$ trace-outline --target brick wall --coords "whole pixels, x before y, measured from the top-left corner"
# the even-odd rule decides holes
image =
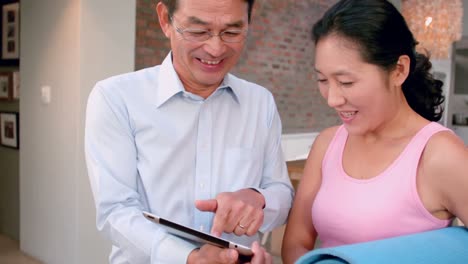
[[[334,111],[330,109],[319,93],[313,71],[313,53],[314,45],[311,39],[311,29],[313,24],[334,1],[328,0],[257,0],[245,50],[239,63],[231,73],[264,86],[273,93],[282,119],[284,133],[293,133],[319,131],[331,125],[340,124]],[[161,63],[171,47],[159,27],[155,10],[155,0],[137,0],[136,57],[136,70]]]

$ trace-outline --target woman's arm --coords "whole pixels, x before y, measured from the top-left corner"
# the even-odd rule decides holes
[[[420,162],[420,171],[418,181],[418,190],[422,200],[427,209],[436,216],[440,218],[440,216],[434,208],[440,208],[449,214],[457,217],[466,225],[468,222],[468,147],[464,145],[462,140],[452,133],[448,132],[442,132],[433,136],[428,143]]]
[[[312,223],[311,210],[313,202],[321,184],[321,177],[322,161],[329,144],[336,131],[337,127],[333,127],[325,130],[318,135],[314,142],[310,152],[305,166],[303,175],[300,182],[288,220],[282,246],[282,256],[284,264],[293,263],[301,256],[313,249],[317,237],[317,233]]]

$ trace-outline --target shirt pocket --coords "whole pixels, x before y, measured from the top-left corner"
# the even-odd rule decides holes
[[[226,190],[223,191],[236,191],[243,188],[250,187],[259,187],[261,182],[262,174],[262,164],[261,151],[257,148],[228,148],[225,153],[223,163],[223,172],[222,181],[223,183],[220,187]]]

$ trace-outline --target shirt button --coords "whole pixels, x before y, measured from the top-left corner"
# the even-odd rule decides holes
[[[200,225],[199,230],[202,232],[204,232],[204,225]]]
[[[204,189],[205,186],[204,183],[200,183],[199,186],[201,189]]]

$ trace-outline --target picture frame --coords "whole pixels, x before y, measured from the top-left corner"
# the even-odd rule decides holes
[[[2,48],[1,59],[4,60],[19,59],[19,18],[19,1],[14,3],[6,4],[2,6]]]
[[[0,112],[0,145],[3,146],[16,149],[19,149],[19,112]]]
[[[11,100],[12,96],[12,77],[11,73],[5,72],[0,72],[0,100],[2,101],[6,101]]]

